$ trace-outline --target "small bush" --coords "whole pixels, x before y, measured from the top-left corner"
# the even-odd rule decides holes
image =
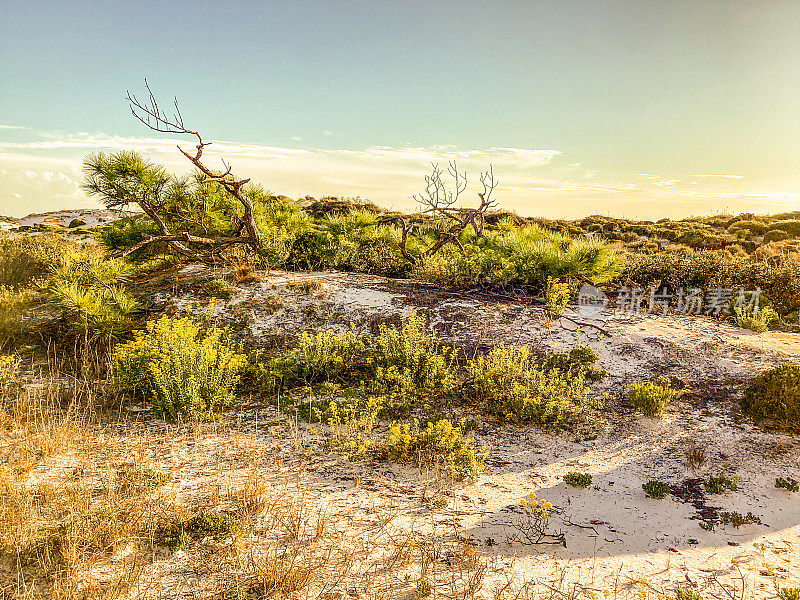
[[[734,491],[738,491],[738,485],[739,477],[735,476],[730,479],[723,475],[711,476],[703,482],[704,487],[707,493],[712,494],[723,494],[726,490]]]
[[[455,374],[452,368],[453,360],[453,351],[443,348],[437,339],[426,332],[425,319],[412,310],[399,327],[391,327],[381,322],[378,334],[371,342],[370,364],[375,371],[375,381],[382,390],[422,396],[449,393],[455,388],[456,383]]]
[[[247,358],[238,352],[236,346],[229,342],[224,331],[213,327],[202,333],[199,322],[190,317],[175,319],[163,317],[159,320],[147,322],[145,331],[136,332],[133,341],[117,346],[111,358],[114,379],[118,388],[124,392],[149,400],[158,412],[173,420],[181,418],[208,419],[221,407],[231,403],[233,399],[232,391],[238,383]]]
[[[466,367],[469,378],[469,386],[476,400],[490,412],[509,422],[532,422],[543,426],[564,427],[576,421],[589,419],[602,403],[587,396],[588,388],[582,373],[572,374],[555,370],[549,371],[534,365],[528,346],[519,347],[499,345],[492,349],[487,356],[471,360]]]
[[[133,326],[132,316],[141,309],[137,300],[124,287],[130,273],[130,267],[120,260],[71,254],[64,257],[50,272],[45,290],[45,294],[53,305],[60,309],[67,326],[72,334],[108,343],[117,341],[127,335]]]
[[[785,489],[790,492],[796,492],[800,491],[800,483],[796,480],[790,477],[789,478],[777,477],[775,483],[775,488]]]
[[[273,378],[282,385],[310,384],[327,381],[342,381],[357,368],[366,344],[359,334],[352,328],[346,332],[340,333],[328,330],[314,334],[304,333],[299,336],[297,346],[282,356],[272,360],[270,365]]]
[[[786,588],[781,588],[778,596],[779,600],[800,600],[800,588]]]
[[[559,318],[563,316],[571,296],[570,285],[567,283],[560,283],[550,278],[547,282],[547,286],[545,292],[545,302],[544,306],[545,310],[551,318]]]
[[[592,484],[592,474],[573,471],[566,473],[563,477],[563,481],[568,485],[572,487],[587,488]]]
[[[628,394],[630,403],[642,412],[645,416],[653,418],[661,415],[665,407],[670,400],[676,396],[677,392],[671,386],[670,379],[662,377],[655,382],[645,382],[641,381],[630,384],[628,388]]]
[[[168,473],[164,473],[150,469],[136,470],[138,469],[125,469],[117,472],[117,481],[125,491],[140,491],[152,490],[167,484],[172,480],[172,476]]]
[[[484,468],[485,455],[480,452],[476,453],[473,440],[463,436],[463,423],[453,424],[449,419],[442,419],[434,423],[429,422],[424,430],[418,430],[418,424],[392,424],[386,449],[389,460],[396,462],[412,462],[420,467],[444,466],[457,481],[467,478],[476,478]]]
[[[754,307],[750,308],[746,307],[736,308],[733,315],[735,321],[738,326],[743,328],[752,330],[758,333],[762,333],[768,330],[773,323],[779,322],[780,318],[777,312],[770,306],[765,306],[761,307]]]
[[[219,539],[229,536],[241,530],[241,525],[237,519],[230,515],[207,511],[198,514],[188,521],[157,531],[154,537],[154,542],[158,545],[174,551],[186,549],[194,539],[201,539],[208,536]]]
[[[792,432],[800,432],[800,365],[794,364],[784,364],[764,372],[754,378],[746,390],[740,402],[741,411],[758,423],[763,423]]]
[[[671,490],[669,484],[656,480],[652,480],[642,485],[642,487],[647,497],[654,499],[660,500],[665,498],[669,495]]]
[[[203,290],[209,298],[228,299],[232,296],[234,289],[229,282],[221,278],[216,278],[204,283]]]
[[[574,375],[582,374],[586,380],[594,382],[602,381],[609,374],[606,370],[594,365],[599,358],[598,352],[588,345],[584,344],[580,344],[566,352],[557,352],[549,355],[545,363],[545,369],[550,370],[556,369]]]

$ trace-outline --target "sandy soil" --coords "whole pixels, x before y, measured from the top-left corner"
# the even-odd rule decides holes
[[[475,438],[490,451],[486,471],[475,483],[446,490],[447,503],[433,519],[453,526],[485,553],[490,567],[484,588],[487,596],[511,574],[516,583],[536,581],[567,596],[637,597],[689,585],[712,597],[776,597],[777,586],[800,587],[800,495],[774,488],[776,476],[800,477],[800,438],[763,431],[741,416],[736,401],[750,377],[767,367],[800,358],[800,335],[772,332],[757,334],[701,317],[606,314],[596,323],[578,325],[579,315],[549,323],[535,306],[441,294],[421,284],[339,273],[271,274],[238,286],[234,298],[216,303],[215,316],[248,332],[252,342],[267,346],[307,329],[347,327],[350,322],[367,327],[378,321],[395,320],[413,307],[428,311],[431,324],[444,338],[467,347],[501,342],[529,344],[538,351],[572,346],[578,338],[597,347],[610,378],[595,391],[608,394],[607,422],[592,440],[572,433],[552,434],[529,428],[480,423]],[[316,452],[307,467],[309,482],[333,505],[369,506],[378,497],[399,507],[398,527],[410,527],[425,504],[421,499],[432,475],[375,463],[351,463],[342,457]],[[691,391],[669,406],[663,420],[648,419],[633,411],[623,399],[626,382],[666,375]],[[563,532],[566,544],[526,545],[514,540],[523,513],[519,500],[532,491],[555,505],[550,525],[553,532]],[[205,301],[196,283],[214,275],[201,267],[191,267],[172,280],[172,293],[155,296],[155,304],[171,311]],[[256,419],[248,418],[242,433],[267,453],[294,426],[286,415],[273,411]],[[699,524],[718,510],[753,512],[764,524],[703,530]],[[740,476],[739,491],[706,495],[700,480],[721,473]],[[676,493],[661,501],[646,498],[641,485],[652,478],[669,482]],[[592,485],[585,491],[567,487],[561,479],[568,470],[592,473]],[[688,469],[684,452],[690,442],[706,449],[706,461],[696,472]],[[312,279],[320,284],[313,293],[303,292],[296,282]],[[314,435],[301,425],[298,435],[313,445]],[[278,295],[285,301],[276,311],[271,299]],[[193,453],[176,442],[172,452]]]

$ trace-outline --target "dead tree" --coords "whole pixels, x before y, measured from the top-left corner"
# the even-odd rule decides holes
[[[127,97],[132,115],[153,131],[194,136],[198,140],[193,154],[178,146],[178,150],[210,181],[220,185],[228,194],[243,206],[243,214],[232,237],[206,237],[191,235],[187,232],[173,233],[159,216],[156,211],[145,202],[138,202],[144,212],[153,220],[160,231],[160,235],[150,237],[125,252],[130,253],[148,244],[156,242],[167,242],[181,253],[194,258],[205,258],[214,254],[233,244],[245,244],[257,253],[263,249],[263,242],[255,221],[253,201],[247,195],[245,186],[251,179],[238,179],[232,174],[230,166],[223,161],[224,171],[218,171],[210,168],[202,161],[203,149],[212,143],[204,141],[199,132],[186,127],[176,98],[173,99],[174,113],[170,116],[162,110],[145,78],[145,85],[149,98],[142,102],[128,90]],[[209,248],[205,257],[191,251],[184,243],[200,244]]]
[[[481,173],[480,180],[484,190],[478,194],[480,202],[478,206],[473,208],[456,206],[461,195],[467,188],[467,172],[459,173],[456,162],[451,160],[447,171],[454,181],[453,188],[448,188],[443,179],[443,170],[433,162],[431,174],[425,177],[426,188],[422,193],[413,197],[421,205],[421,215],[430,215],[440,222],[438,230],[439,237],[435,243],[416,256],[408,250],[408,236],[421,225],[407,217],[399,217],[402,230],[400,249],[403,256],[413,265],[421,263],[448,244],[455,244],[463,253],[464,249],[459,239],[460,234],[471,225],[478,237],[483,237],[485,224],[485,214],[497,204],[491,199],[491,195],[497,185],[491,165],[488,171]]]

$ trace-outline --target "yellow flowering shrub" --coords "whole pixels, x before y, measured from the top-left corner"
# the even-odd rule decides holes
[[[148,322],[144,330],[136,332],[132,341],[116,346],[111,359],[115,384],[121,391],[149,400],[157,410],[169,419],[187,418],[208,419],[221,407],[233,402],[233,390],[238,383],[247,360],[227,338],[224,331],[214,327],[202,332],[199,322],[190,317],[172,319],[165,316],[158,320]]]

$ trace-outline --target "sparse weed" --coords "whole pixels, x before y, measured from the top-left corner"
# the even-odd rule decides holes
[[[707,493],[712,494],[722,494],[729,490],[734,491],[738,491],[738,485],[739,477],[735,475],[731,478],[729,478],[724,475],[717,476],[711,476],[703,482],[704,487]]]
[[[592,474],[573,471],[566,473],[563,477],[563,481],[568,485],[572,487],[587,488],[592,484]]]
[[[654,499],[661,500],[665,498],[670,494],[671,489],[668,483],[655,480],[652,480],[642,485],[642,487],[647,497]]]
[[[790,492],[796,492],[800,491],[800,483],[796,480],[790,477],[786,478],[782,477],[778,477],[775,481],[775,487],[777,488],[784,489]]]
[[[425,429],[419,430],[417,421],[412,424],[392,424],[386,450],[389,460],[396,462],[411,462],[420,467],[427,468],[438,466],[446,468],[457,481],[467,478],[475,479],[483,470],[485,457],[483,452],[475,451],[473,439],[464,438],[461,424],[454,424],[445,418],[434,423],[428,423]]]
[[[630,403],[641,411],[645,416],[653,418],[661,415],[667,403],[679,393],[671,387],[671,383],[669,379],[665,377],[661,377],[655,382],[647,382],[639,381],[631,383],[628,388],[628,395]]]

